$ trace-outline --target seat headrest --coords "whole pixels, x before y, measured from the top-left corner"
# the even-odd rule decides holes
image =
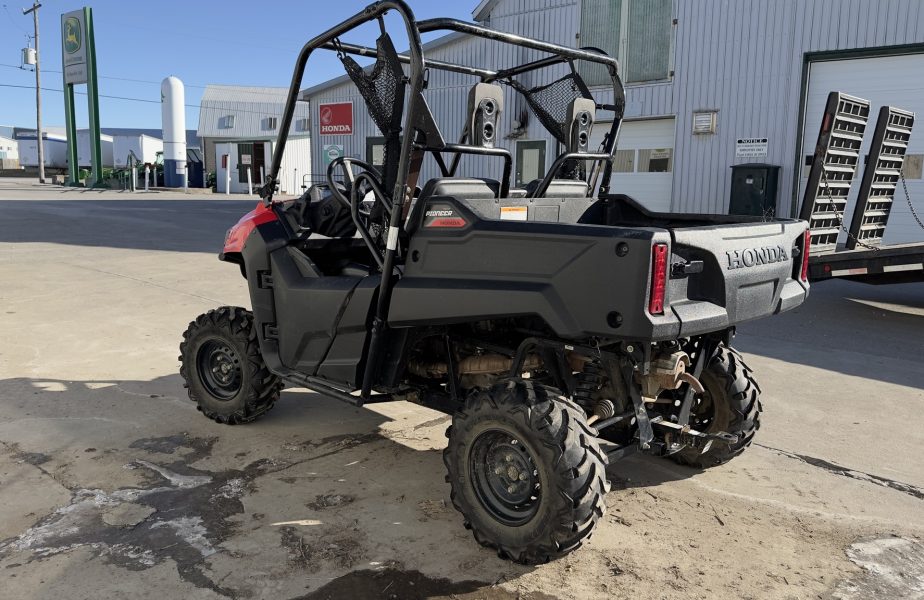
[[[499,197],[500,182],[496,180],[471,178],[435,178],[429,180],[425,185],[420,195],[421,199],[437,196],[454,196],[473,199],[486,199]]]
[[[543,197],[558,198],[582,198],[587,197],[588,189],[588,185],[585,181],[569,179],[553,179]],[[534,197],[541,180],[536,179],[527,184],[527,197]]]

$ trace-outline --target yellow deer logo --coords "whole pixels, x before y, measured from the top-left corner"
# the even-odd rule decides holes
[[[65,51],[69,54],[73,54],[79,50],[81,46],[80,35],[80,24],[77,18],[70,17],[66,19],[64,26],[64,31],[65,35],[64,44]]]

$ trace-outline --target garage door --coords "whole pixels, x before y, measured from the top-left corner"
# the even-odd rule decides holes
[[[675,119],[670,118],[630,121],[624,122],[620,131],[611,182],[611,192],[629,195],[652,210],[665,212],[670,210],[672,185],[673,155],[675,132]],[[596,123],[593,128],[590,148],[597,149],[611,123]]]
[[[921,162],[924,158],[924,76],[924,54],[815,62],[810,64],[803,137],[803,157],[813,154],[828,92],[838,91],[869,100],[871,104],[870,116],[860,153],[865,157],[868,153],[880,106],[889,105],[915,112],[918,120],[912,132],[905,169],[909,193],[918,213],[924,216],[924,181],[921,177]],[[884,245],[924,241],[924,230],[915,223],[900,185],[898,187],[883,241]],[[856,174],[847,205],[846,223],[849,225],[863,174],[862,167]],[[803,196],[809,171],[803,159],[801,167],[800,201]],[[841,233],[840,243],[846,242],[846,233]]]

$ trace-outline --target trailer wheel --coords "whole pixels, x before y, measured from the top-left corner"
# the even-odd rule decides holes
[[[451,484],[451,500],[480,544],[496,550],[500,557],[524,564],[541,564],[564,555],[579,547],[589,536],[606,509],[604,495],[610,490],[605,473],[607,460],[579,407],[554,389],[525,380],[514,379],[498,383],[490,390],[471,395],[463,411],[456,413],[447,434],[450,442],[442,455],[448,470],[447,482]]]
[[[691,412],[690,423],[693,428],[710,433],[727,432],[738,436],[738,442],[730,445],[714,441],[704,453],[698,448],[687,448],[671,456],[676,463],[702,468],[706,468],[723,464],[742,453],[751,444],[760,425],[760,389],[752,373],[736,350],[721,345],[710,360],[700,379],[706,391],[698,399]]]
[[[222,307],[200,315],[185,331],[180,346],[181,376],[185,382],[189,397],[203,414],[218,423],[235,424],[251,422],[269,411],[278,399],[283,385],[277,376],[270,373],[263,361],[253,327],[253,314],[241,307]]]

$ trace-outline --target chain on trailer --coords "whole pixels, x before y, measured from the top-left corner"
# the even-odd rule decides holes
[[[900,179],[904,192],[905,197],[910,211],[912,216],[919,226],[924,230],[924,223],[921,218],[918,214],[913,204],[908,190],[907,183],[905,179],[903,171],[899,171]]]
[[[837,209],[835,201],[831,194],[826,170],[822,170],[822,176],[823,188],[831,209],[834,213],[839,231],[841,231],[847,234],[848,240],[852,241],[855,245],[874,251],[880,251],[879,247],[864,242],[857,238],[845,225],[843,215]]]

